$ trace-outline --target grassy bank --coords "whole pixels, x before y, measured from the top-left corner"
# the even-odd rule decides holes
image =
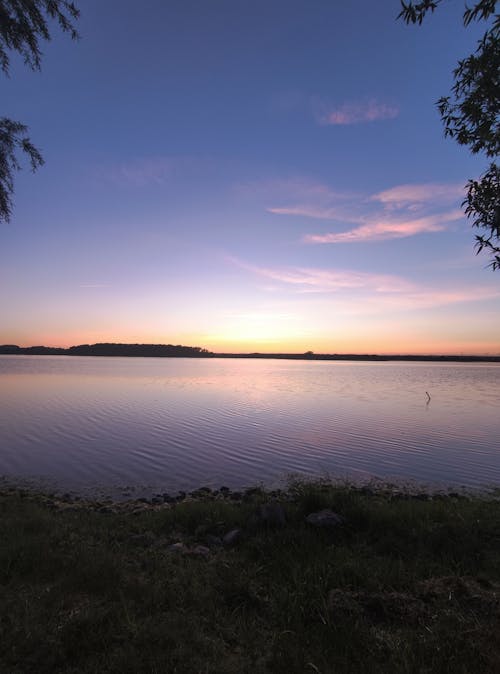
[[[236,500],[226,493],[206,494],[200,499],[154,505],[140,503],[122,505],[63,502],[26,492],[6,491],[0,494],[0,671],[10,673],[97,672],[184,672],[188,673],[281,672],[500,672],[500,503],[494,499],[415,495],[314,484],[297,484],[273,497],[257,489]],[[325,526],[313,526],[305,516],[327,508],[342,516]]]

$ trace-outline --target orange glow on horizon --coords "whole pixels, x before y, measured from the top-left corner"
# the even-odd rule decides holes
[[[69,334],[52,336],[48,333],[34,335],[33,339],[2,339],[2,344],[16,344],[21,347],[40,346],[63,348],[83,344],[106,343],[181,344],[187,346],[197,346],[218,353],[283,353],[298,354],[312,351],[317,354],[367,354],[390,355],[461,355],[496,356],[500,355],[500,343],[487,341],[441,341],[423,340],[419,341],[399,340],[369,340],[367,336],[353,338],[345,337],[333,339],[317,338],[306,339],[302,338],[249,338],[229,338],[188,334],[170,336],[150,334],[97,334],[93,332],[89,334]]]

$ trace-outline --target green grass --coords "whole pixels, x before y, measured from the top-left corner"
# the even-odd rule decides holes
[[[239,502],[220,497],[137,511],[100,512],[91,504],[61,509],[41,495],[9,490],[0,494],[0,673],[124,673],[345,672],[499,672],[500,668],[500,502],[492,498],[432,498],[396,497],[388,490],[373,491],[314,483],[297,483],[278,496],[287,514],[287,526],[274,529],[254,516],[260,504],[271,500],[261,489]],[[316,529],[305,523],[306,514],[328,507],[345,517],[345,524],[331,531]],[[181,541],[189,549],[211,542],[210,552],[204,556],[169,551],[169,545]],[[214,545],[216,538],[235,528],[242,529],[242,538],[232,547]]]

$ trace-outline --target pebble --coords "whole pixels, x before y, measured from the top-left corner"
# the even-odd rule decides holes
[[[173,544],[169,545],[167,549],[171,552],[182,553],[186,553],[187,549],[184,543],[180,542],[178,542]]]
[[[241,537],[241,529],[236,528],[226,533],[222,540],[224,545],[229,546],[235,545]]]
[[[329,509],[324,509],[324,510],[309,514],[306,518],[306,522],[314,526],[324,528],[334,528],[344,523],[345,522],[345,518]]]

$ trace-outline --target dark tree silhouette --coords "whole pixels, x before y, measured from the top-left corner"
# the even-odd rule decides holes
[[[16,52],[21,55],[26,65],[33,70],[40,70],[42,54],[40,46],[41,42],[50,40],[49,21],[56,21],[63,32],[68,32],[73,39],[79,37],[74,25],[79,16],[79,11],[73,3],[66,0],[0,0],[0,67],[5,75],[9,75],[10,60],[9,56],[10,52]],[[25,154],[33,172],[44,163],[40,153],[31,142],[27,134],[28,128],[22,123],[3,117],[0,121],[0,221],[8,221],[12,211],[12,200],[14,189],[14,175],[21,167],[19,156]]]
[[[482,153],[493,160],[486,171],[476,180],[470,180],[467,184],[467,196],[462,204],[473,225],[484,232],[475,236],[477,252],[485,251],[491,255],[490,265],[493,270],[500,269],[500,170],[495,161],[499,154],[500,144],[500,16],[496,11],[498,0],[479,0],[470,8],[466,7],[462,17],[465,27],[474,21],[488,21],[488,26],[474,53],[459,62],[454,72],[454,83],[450,96],[442,97],[437,103],[444,127],[445,135],[468,147],[473,154]],[[406,23],[421,24],[428,12],[433,13],[442,0],[424,0],[406,3],[401,0],[402,9],[399,15]]]

